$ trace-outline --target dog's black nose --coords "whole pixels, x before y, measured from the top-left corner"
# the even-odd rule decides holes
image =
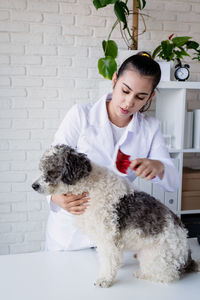
[[[37,183],[33,183],[32,186],[33,189],[37,191],[39,189],[40,185]]]

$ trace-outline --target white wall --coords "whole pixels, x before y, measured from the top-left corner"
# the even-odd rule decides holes
[[[107,8],[100,11],[96,11],[90,0],[0,0],[0,142],[0,254],[29,252],[42,250],[44,246],[44,233],[48,210],[45,198],[32,191],[31,184],[38,175],[38,164],[41,154],[48,147],[59,124],[68,109],[75,103],[96,101],[99,94],[99,87],[102,80],[98,74],[96,65],[98,57],[102,56],[102,51],[100,47],[102,39],[107,38],[110,26],[115,20],[111,9]],[[151,16],[146,20],[147,32],[139,38],[139,49],[152,50],[161,40],[166,38],[173,32],[179,35],[189,35],[200,42],[200,1],[172,0],[147,0],[147,8],[145,12]],[[191,80],[200,81],[200,63],[193,64]],[[194,105],[200,105],[200,95],[194,94],[190,99]],[[119,41],[121,48],[125,48],[118,32],[114,32],[113,37]]]

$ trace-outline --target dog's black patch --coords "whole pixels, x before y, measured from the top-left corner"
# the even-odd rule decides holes
[[[65,183],[73,185],[77,182],[82,178],[88,176],[92,169],[91,165],[89,160],[85,154],[76,152],[73,148],[69,149],[69,146],[68,148],[65,152],[66,156],[65,156],[63,172],[61,180]]]
[[[118,225],[120,230],[126,229],[127,227],[134,226],[134,228],[141,229],[145,236],[152,235],[156,235],[162,232],[166,224],[166,215],[170,213],[173,218],[176,225],[182,226],[182,224],[178,217],[173,213],[164,205],[153,197],[143,192],[139,192],[135,191],[134,194],[125,195],[124,197],[120,198],[120,202],[116,205],[115,209],[116,215],[117,213]]]
[[[82,178],[88,176],[92,169],[91,164],[89,160],[85,154],[79,153],[72,148],[66,145],[62,144],[63,145],[58,145],[54,147],[55,150],[53,155],[44,155],[40,163],[40,169],[42,169],[44,173],[45,181],[55,185],[60,178],[64,183],[72,185],[79,181]]]
[[[197,262],[192,259],[191,254],[191,250],[189,249],[188,253],[188,257],[186,263],[180,267],[179,272],[179,273],[181,277],[186,273],[197,272],[198,270],[198,266]]]

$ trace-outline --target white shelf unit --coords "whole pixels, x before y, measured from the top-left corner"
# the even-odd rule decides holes
[[[155,184],[150,183],[138,178],[136,184],[141,189],[149,193],[157,198],[171,209],[178,215],[185,214],[189,214],[200,213],[200,210],[193,210],[181,211],[182,182],[183,160],[184,153],[200,153],[200,149],[193,148],[191,149],[184,149],[184,127],[186,107],[186,90],[200,90],[200,82],[186,82],[170,81],[168,82],[161,82],[158,87],[158,90],[156,94],[156,118],[160,120],[161,124],[167,124],[167,127],[173,135],[173,147],[169,149],[170,154],[178,168],[181,180],[181,183],[178,190],[172,193],[170,192],[164,192],[160,187]]]

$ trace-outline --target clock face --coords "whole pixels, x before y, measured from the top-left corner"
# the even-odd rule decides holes
[[[189,76],[189,71],[188,69],[184,67],[182,67],[178,68],[175,72],[175,75],[176,79],[181,80],[186,80]]]

